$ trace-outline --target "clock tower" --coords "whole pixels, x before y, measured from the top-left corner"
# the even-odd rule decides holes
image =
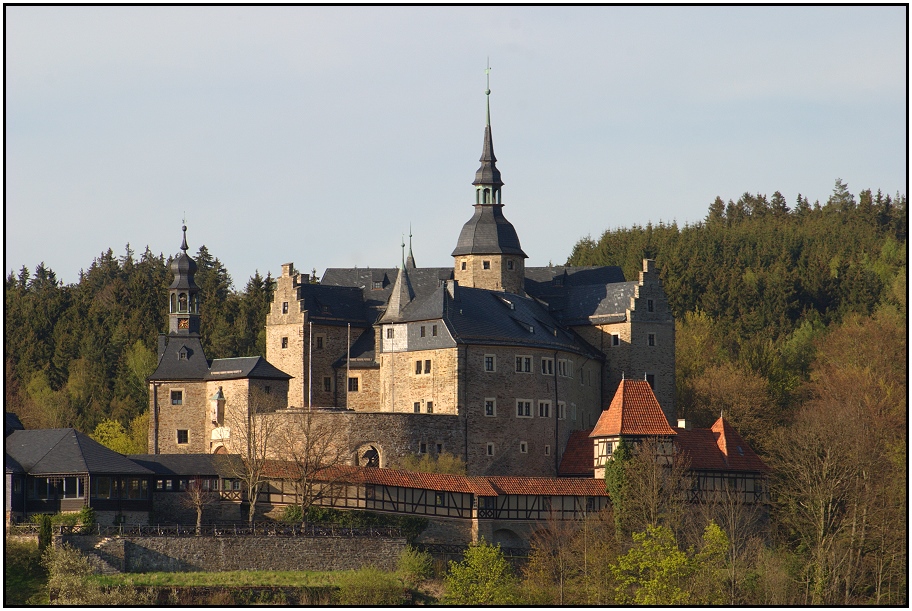
[[[197,270],[196,262],[187,254],[186,226],[182,226],[183,240],[180,248],[182,252],[171,262],[171,268],[175,278],[169,288],[169,336],[199,336],[200,329],[199,306],[199,289],[194,280],[194,275]]]

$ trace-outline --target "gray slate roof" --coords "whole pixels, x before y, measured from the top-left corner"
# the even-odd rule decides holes
[[[150,475],[151,471],[120,454],[111,450],[72,428],[66,429],[46,429],[14,431],[7,437],[5,450],[8,470],[10,466],[10,458],[26,472],[32,475],[73,474],[123,474]]]
[[[518,236],[514,227],[504,216],[501,205],[487,205],[479,204],[474,206],[475,211],[472,217],[466,222],[461,231],[455,248],[452,252],[452,256],[475,254],[512,254],[527,257],[521,248]]]
[[[148,379],[152,381],[161,381],[200,380],[205,379],[209,371],[209,364],[205,356],[199,336],[186,336],[168,335],[167,343],[164,351],[159,359],[158,367]],[[182,351],[186,353],[186,358],[179,358]]]
[[[131,460],[158,475],[168,476],[173,475],[181,476],[226,477],[235,477],[240,472],[240,457],[236,455],[202,454],[155,454],[129,455]]]
[[[4,430],[6,435],[8,435],[12,432],[16,430],[24,430],[24,427],[19,418],[15,413],[9,412],[5,412],[5,426]]]
[[[206,379],[212,380],[241,379],[245,378],[266,379],[291,379],[291,376],[280,370],[260,356],[253,357],[241,357],[221,359],[215,359],[211,362],[211,366]]]

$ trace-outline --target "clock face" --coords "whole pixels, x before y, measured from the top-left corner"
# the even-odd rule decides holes
[[[189,329],[189,319],[187,318],[179,318],[178,321],[178,329]]]

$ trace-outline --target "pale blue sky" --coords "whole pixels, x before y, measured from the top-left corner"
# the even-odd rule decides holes
[[[177,253],[184,212],[192,252],[203,243],[224,262],[239,289],[256,270],[278,274],[282,263],[293,261],[301,271],[347,266],[393,267],[400,259],[400,236],[411,227],[418,266],[448,266],[462,224],[469,219],[484,127],[484,64],[490,55],[494,144],[505,184],[502,200],[532,266],[563,263],[580,237],[634,224],[700,221],[716,196],[736,200],[743,192],[782,193],[792,206],[798,194],[825,202],[839,176],[854,194],[866,188],[905,193],[907,178],[906,7],[6,7],[6,90],[6,272],[43,261],[69,283],[105,249]]]

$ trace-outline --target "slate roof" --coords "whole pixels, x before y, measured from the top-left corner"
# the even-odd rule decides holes
[[[210,454],[160,454],[156,455],[143,454],[127,456],[131,460],[158,475],[166,475],[189,476],[197,475],[202,476],[235,477],[239,473],[240,456],[236,455]]]
[[[626,379],[621,381],[608,409],[603,411],[590,436],[595,437],[624,435],[637,436],[672,436],[677,433],[670,426],[649,384],[644,380],[634,380]]]
[[[209,364],[205,356],[199,336],[187,336],[169,335],[163,352],[159,359],[157,368],[147,380],[154,381],[163,381],[200,380],[205,379],[209,371]],[[181,350],[185,350],[186,358],[180,358]]]
[[[341,286],[337,285],[308,284],[298,286],[298,299],[302,301],[301,308],[308,311],[310,320],[326,325],[340,325],[344,326],[349,323],[360,325],[369,324],[373,322],[368,314],[367,308],[362,291],[358,285]]]
[[[396,268],[326,268],[321,281],[321,285],[330,286],[357,287],[361,292],[365,308],[363,321],[372,325],[383,314],[400,270]],[[447,280],[453,278],[453,267],[444,268],[416,268],[408,270],[409,282],[415,296],[420,298],[433,292]],[[382,287],[377,289],[372,288],[375,281],[382,283]]]
[[[211,366],[207,376],[207,380],[216,380],[250,378],[259,379],[289,379],[293,377],[278,369],[260,356],[253,357],[241,357],[221,359],[215,359],[211,362]]]
[[[504,216],[501,205],[490,205],[478,204],[472,217],[466,222],[461,231],[456,246],[451,255],[456,256],[474,254],[509,254],[527,257],[521,248],[518,236],[514,227]]]
[[[15,431],[7,437],[5,451],[8,458],[13,460],[25,471],[32,475],[58,474],[111,473],[145,475],[151,474],[150,470],[111,450],[72,428],[65,429],[43,429]]]
[[[593,442],[589,436],[593,429],[573,431],[569,438],[558,469],[558,475],[562,477],[594,477],[594,449]]]
[[[9,412],[5,412],[5,425],[4,429],[5,435],[9,435],[12,432],[16,430],[24,430],[24,427],[19,418],[15,413]]]
[[[603,482],[591,479],[493,476],[469,476],[449,474],[422,473],[373,467],[338,466],[326,470],[325,479],[357,484],[370,484],[439,491],[470,493],[479,496],[522,495],[541,495],[608,496]],[[283,461],[268,461],[267,470],[270,477],[294,477],[294,463]]]

